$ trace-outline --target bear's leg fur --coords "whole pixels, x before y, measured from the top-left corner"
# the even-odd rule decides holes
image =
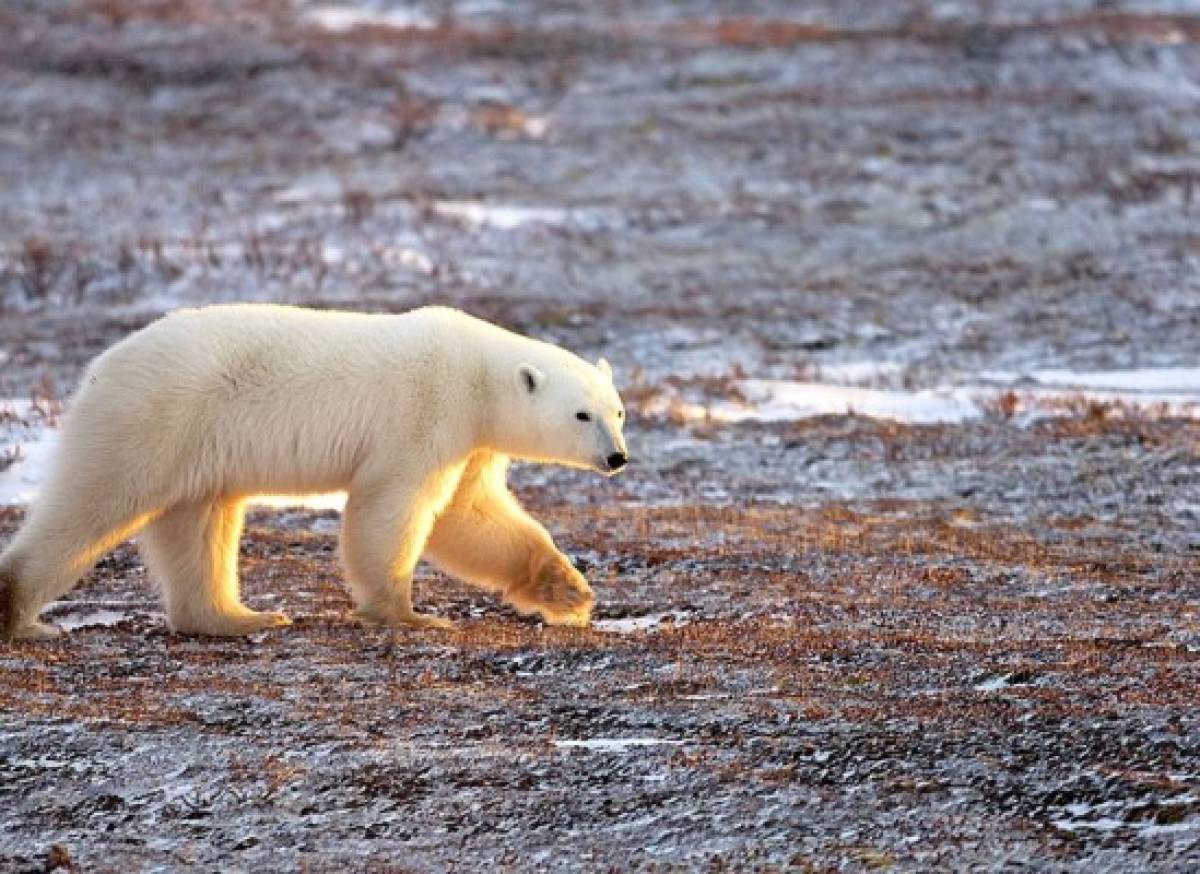
[[[153,514],[124,505],[116,498],[104,498],[112,493],[106,487],[93,492],[88,500],[58,495],[51,488],[0,558],[0,636],[15,639],[47,639],[62,633],[55,626],[38,620],[38,615],[44,606],[69,591],[103,554],[137,532]]]
[[[355,618],[365,623],[401,627],[453,629],[453,623],[433,615],[415,612],[412,602],[412,575],[426,544],[436,513],[447,501],[457,479],[457,471],[451,471],[418,488],[407,488],[399,484],[387,486],[358,486],[350,490],[344,512],[340,546],[347,579],[356,605]]]
[[[289,624],[288,618],[282,613],[253,611],[241,603],[237,573],[239,541],[243,522],[243,506],[241,500],[221,500],[181,503],[169,509],[148,526],[142,539],[142,548],[148,568],[161,585],[170,628],[179,633],[224,636],[242,635]]]
[[[440,568],[475,585],[502,592],[505,601],[523,614],[540,614],[549,625],[587,626],[595,597],[585,578],[574,568],[569,559],[558,550],[546,529],[524,511],[505,485],[506,458],[482,454],[471,460],[448,507],[436,520],[427,546],[427,557]]]

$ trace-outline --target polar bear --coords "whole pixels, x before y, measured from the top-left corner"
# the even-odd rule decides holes
[[[499,593],[516,609],[554,624],[587,625],[594,598],[586,581],[506,488],[509,458],[564,464],[612,475],[627,463],[623,409],[606,361],[593,365],[554,345],[527,338],[450,308],[428,307],[397,315],[371,315],[270,305],[221,305],[172,313],[115,345],[91,363],[65,418],[56,465],[23,526],[0,558],[0,632],[19,639],[54,637],[59,629],[37,620],[40,609],[72,588],[102,554],[137,531],[150,574],[161,584],[168,622],[175,632],[235,636],[289,623],[282,613],[253,611],[240,602],[236,563],[245,501],[253,495],[348,492],[339,544],[359,620],[389,626],[451,628],[443,619],[413,611],[411,588],[413,569],[422,556],[453,575]]]

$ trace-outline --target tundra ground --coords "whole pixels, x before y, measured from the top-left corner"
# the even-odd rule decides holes
[[[1194,372],[1200,323],[1195,187],[1200,175],[1200,20],[1186,3],[1041,0],[1019,4],[834,2],[557,4],[545,2],[324,5],[278,0],[61,0],[7,4],[0,17],[0,396],[38,403],[0,406],[0,543],[14,532],[54,409],[94,354],[167,309],[221,300],[268,300],[382,311],[445,302],[613,363],[630,408],[631,469],[616,480],[526,466],[515,470],[514,487],[594,583],[599,601],[592,630],[544,629],[482,594],[422,568],[417,601],[459,623],[457,632],[392,633],[353,626],[337,564],[335,511],[255,510],[242,549],[247,602],[289,612],[293,627],[241,641],[171,637],[132,543],[121,546],[49,614],[72,631],[54,644],[0,644],[0,869],[28,870],[71,859],[85,870],[935,870],[1195,871],[1200,862],[1200,380]]]

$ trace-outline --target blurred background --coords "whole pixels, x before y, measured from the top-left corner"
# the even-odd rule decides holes
[[[594,631],[545,631],[502,611],[492,598],[424,571],[418,596],[469,627],[452,642],[375,636],[347,626],[334,552],[335,502],[253,515],[242,560],[251,601],[279,600],[296,617],[290,661],[239,646],[168,639],[132,547],[122,547],[55,617],[79,630],[57,649],[14,648],[0,670],[0,791],[23,805],[1,828],[13,865],[42,857],[46,835],[59,834],[87,859],[96,822],[126,836],[129,859],[327,865],[405,857],[417,868],[500,859],[536,868],[571,843],[579,865],[808,865],[812,871],[1039,862],[1091,870],[1186,869],[1200,851],[1200,730],[1194,707],[1200,660],[1200,276],[1200,9],[1191,0],[804,0],[800,2],[302,2],[298,0],[7,0],[0,8],[0,399],[0,531],[11,532],[43,477],[61,407],[88,360],[127,333],[176,307],[246,299],[391,313],[442,302],[612,363],[630,411],[631,470],[611,482],[563,471],[520,467],[513,482],[598,588]],[[76,763],[61,806],[41,794],[58,755]],[[184,795],[163,794],[154,755],[173,761]],[[312,799],[343,813],[335,826],[303,808]],[[105,752],[141,731],[124,760]],[[305,683],[322,701],[278,692]]]

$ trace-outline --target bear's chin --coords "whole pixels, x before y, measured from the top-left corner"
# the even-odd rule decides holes
[[[611,476],[618,472],[608,468],[606,462],[594,460],[555,459],[554,462],[562,466],[573,469],[599,473],[605,476]]]

